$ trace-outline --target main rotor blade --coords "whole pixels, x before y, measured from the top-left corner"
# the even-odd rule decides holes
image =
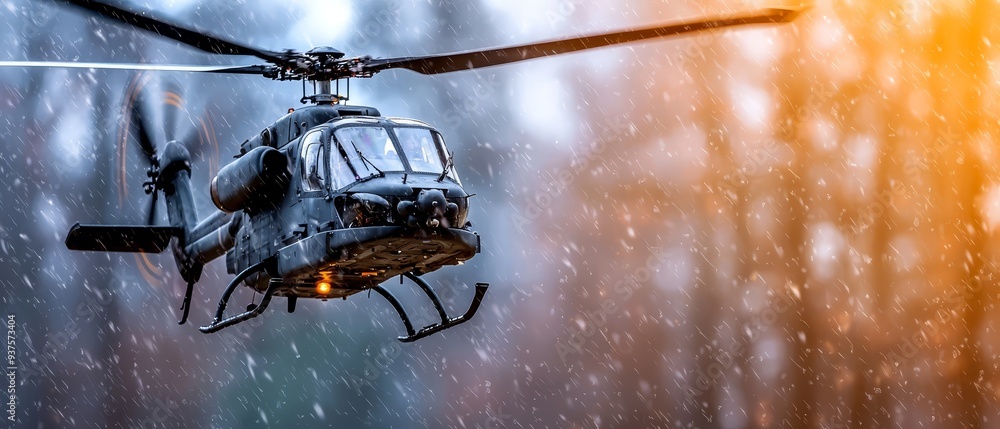
[[[232,74],[263,74],[271,68],[263,65],[240,66],[216,66],[149,64],[131,63],[114,63],[80,62],[36,61],[0,61],[0,67],[42,67],[65,68],[100,69],[127,70],[163,71],[196,72]]]
[[[765,24],[789,22],[802,12],[802,9],[790,9],[772,8],[756,13],[738,16],[724,17],[673,24],[651,26],[632,30],[620,31],[500,48],[416,57],[407,57],[370,60],[364,68],[373,72],[396,68],[404,68],[424,74],[436,74],[494,66],[562,54],[650,39],[681,35],[727,27],[758,24]]]
[[[152,32],[210,53],[233,55],[241,55],[254,56],[272,62],[281,62],[286,58],[282,53],[245,46],[204,33],[198,30],[186,28],[171,22],[167,19],[149,11],[135,12],[93,0],[56,0],[61,2],[77,6],[118,22]]]

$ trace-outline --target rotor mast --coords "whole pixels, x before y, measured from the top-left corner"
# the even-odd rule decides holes
[[[313,88],[313,95],[306,95],[306,81],[303,79],[303,96],[300,101],[304,104],[310,103],[319,104],[338,104],[345,103],[349,100],[350,90],[349,78],[344,78],[346,85],[346,92],[342,95],[340,92],[340,79],[334,80],[309,80]]]
[[[331,47],[318,47],[306,52],[306,56],[313,60],[313,64],[320,70],[313,70],[317,73],[307,75],[303,83],[303,97],[300,101],[304,104],[310,102],[317,104],[339,104],[349,99],[350,91],[349,76],[344,76],[346,83],[346,95],[340,95],[340,76],[323,73],[326,65],[337,62],[346,55],[342,52]],[[313,87],[313,95],[307,95],[305,91],[306,87],[305,80],[309,81]]]

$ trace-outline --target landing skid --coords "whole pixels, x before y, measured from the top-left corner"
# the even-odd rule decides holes
[[[432,302],[441,320],[440,323],[427,326],[418,331],[414,329],[409,317],[397,298],[381,286],[371,287],[375,291],[389,302],[398,313],[408,334],[397,339],[405,343],[412,342],[468,321],[476,314],[488,289],[488,283],[477,283],[474,298],[468,309],[461,317],[449,318],[438,296],[426,282],[411,272],[402,275],[417,285]],[[225,309],[233,293],[240,283],[257,272],[266,271],[273,262],[269,260],[247,268],[232,280],[221,297],[215,317],[211,324],[198,328],[202,332],[208,334],[237,324],[258,316],[266,309],[278,287],[282,285],[281,280],[271,279],[259,305],[250,305],[246,312],[223,319]],[[186,321],[190,303],[190,284],[183,305],[184,313],[181,323]],[[296,296],[289,296],[289,312],[294,311]]]
[[[405,273],[404,276],[417,284],[433,303],[441,319],[440,323],[427,326],[415,332],[407,314],[397,299],[388,291],[380,286],[376,286],[372,288],[392,305],[399,315],[407,332],[406,336],[398,337],[398,340],[405,343],[412,342],[468,321],[474,316],[480,306],[489,286],[487,283],[477,283],[474,299],[464,315],[449,319],[437,295],[424,280],[411,273]]]
[[[237,286],[247,278],[256,273],[267,269],[269,265],[273,266],[273,260],[267,260],[248,268],[235,277],[227,287],[219,303],[215,318],[211,324],[207,326],[200,327],[199,330],[204,333],[213,333],[225,328],[253,318],[262,313],[269,303],[281,281],[272,280],[269,284],[259,305],[251,305],[248,310],[238,315],[223,320],[224,311],[232,294],[235,290]]]

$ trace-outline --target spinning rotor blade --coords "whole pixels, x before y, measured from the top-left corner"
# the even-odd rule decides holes
[[[169,81],[165,85],[162,92],[164,109],[163,114],[164,125],[163,126],[165,140],[170,141],[174,140],[178,134],[178,118],[185,114],[184,105],[183,89],[181,88],[180,84],[175,81]]]
[[[155,120],[151,113],[148,97],[148,91],[142,86],[138,86],[135,98],[130,99],[130,129],[136,130],[136,139],[149,167],[149,172],[155,172],[158,167],[158,161],[156,155],[156,138],[153,133],[154,128],[152,124]],[[157,218],[157,208],[158,191],[153,184],[149,184],[147,190],[150,195],[150,203],[146,211],[147,225],[154,225]],[[154,183],[156,178],[151,175],[147,178]]]
[[[134,125],[137,132],[137,141],[142,151],[150,165],[156,164],[156,159],[155,138],[152,133],[153,128],[151,123],[153,119],[148,110],[147,101],[143,93],[141,92],[133,102],[131,108],[131,124]]]
[[[230,55],[239,55],[254,56],[272,62],[280,63],[286,58],[282,53],[245,46],[204,33],[198,30],[186,28],[171,22],[165,18],[148,11],[138,13],[93,0],[56,0],[61,2],[77,6],[107,18],[163,36],[210,53]]]
[[[0,67],[42,67],[65,68],[100,69],[129,70],[196,72],[230,74],[263,74],[271,68],[265,66],[258,65],[242,66],[210,66],[188,65],[168,65],[129,63],[70,62],[46,61],[0,61]]]
[[[735,26],[789,22],[803,11],[799,9],[771,8],[758,13],[665,25],[658,25],[625,31],[621,31],[500,48],[416,57],[407,57],[369,60],[364,66],[366,71],[376,72],[387,69],[402,68],[428,75],[495,66],[538,58],[651,39],[688,34],[703,31]]]

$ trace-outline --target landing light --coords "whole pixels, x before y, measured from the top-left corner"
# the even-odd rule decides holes
[[[325,281],[321,281],[316,284],[316,288],[317,292],[324,295],[329,293],[331,289],[331,284]]]

